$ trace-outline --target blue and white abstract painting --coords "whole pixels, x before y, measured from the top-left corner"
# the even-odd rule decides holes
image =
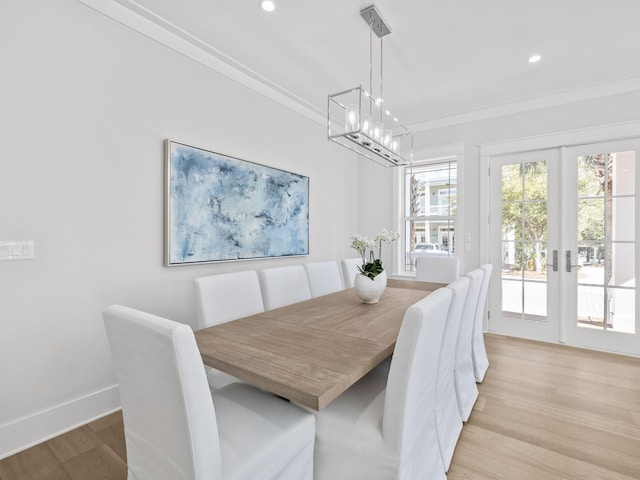
[[[303,176],[167,140],[166,147],[167,190],[166,195],[166,241],[165,264],[172,265],[282,256],[305,255],[309,254],[309,177]]]

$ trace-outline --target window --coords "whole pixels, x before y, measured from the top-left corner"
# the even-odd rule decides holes
[[[404,272],[415,271],[415,262],[418,256],[427,255],[452,255],[455,251],[455,222],[457,207],[457,168],[455,160],[446,162],[430,163],[409,166],[404,168],[403,190],[404,204],[402,222],[404,257]]]

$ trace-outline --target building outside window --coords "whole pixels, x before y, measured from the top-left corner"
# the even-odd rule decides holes
[[[455,251],[455,223],[457,208],[457,168],[455,160],[442,162],[412,165],[404,168],[403,194],[404,200],[404,215],[402,219],[404,257],[404,272],[410,272],[415,271],[415,262],[418,257],[424,255],[453,255]]]

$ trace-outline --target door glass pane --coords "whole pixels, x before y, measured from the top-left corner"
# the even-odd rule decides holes
[[[507,202],[522,199],[522,164],[513,164],[511,165],[506,165],[502,167],[502,183],[509,185],[508,189],[502,189],[502,196],[503,202]]]
[[[525,273],[524,276],[527,279],[539,281],[546,281],[547,273],[547,257],[546,244],[542,242],[524,242],[522,248],[525,260],[523,267]]]
[[[577,276],[577,326],[635,334],[635,253],[636,249],[635,226],[635,152],[589,154],[578,159],[578,213],[577,234],[578,242],[577,263],[582,267]]]
[[[521,203],[510,202],[502,204],[502,237],[503,241],[516,240],[523,240],[522,232],[523,234],[522,223],[522,216],[523,204]]]
[[[593,328],[593,327],[602,328],[604,315],[604,288],[578,285],[578,289],[577,302],[578,306],[577,313],[578,326]]]
[[[600,241],[604,240],[605,229],[604,220],[604,204],[603,199],[578,199],[578,240],[591,240]]]
[[[578,163],[578,191],[580,197],[596,196],[600,194],[602,186],[601,177],[605,173],[600,169],[594,169],[592,166],[593,161],[588,161],[586,157],[581,157]]]
[[[546,321],[547,309],[547,294],[546,283],[540,282],[524,282],[524,313],[526,319]]]
[[[546,161],[539,161],[537,162],[531,162],[523,165],[525,179],[524,186],[524,199],[528,201],[537,200],[541,200],[546,201],[547,195],[547,166]]]
[[[624,289],[612,288],[609,289],[611,297],[610,300],[610,321],[609,328],[614,331],[635,334],[635,289]]]
[[[611,267],[611,274],[607,285],[622,286],[634,286],[635,282],[635,246],[631,243],[614,243],[612,246],[612,252],[611,257],[615,260]]]
[[[633,241],[635,237],[635,199],[632,197],[623,197],[621,198],[613,198],[610,203],[612,211],[607,213],[612,220],[612,241]]]
[[[502,285],[502,315],[506,317],[517,318],[523,318],[523,306],[522,302],[523,294],[523,285],[520,281],[506,280],[503,276]]]
[[[547,253],[546,249],[547,231],[547,166],[546,161],[504,165],[501,171],[502,198],[501,219],[502,243],[502,312],[504,317],[531,320],[546,321],[547,311]]]
[[[530,203],[524,203],[524,209],[523,226],[525,239],[533,241],[542,241],[547,239],[547,202],[537,201]]]
[[[605,272],[604,263],[604,244],[595,242],[585,242],[578,245],[578,257],[577,264],[581,267],[578,273],[578,279],[579,283],[587,285],[604,285]]]
[[[635,152],[631,151],[629,152],[617,152],[613,158],[612,169],[612,193],[614,196],[627,195],[635,195]]]

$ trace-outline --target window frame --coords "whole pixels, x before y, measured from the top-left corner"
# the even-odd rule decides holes
[[[462,259],[462,247],[465,243],[459,235],[462,216],[463,194],[462,183],[463,151],[463,145],[452,146],[452,147],[442,155],[431,156],[425,153],[419,161],[415,161],[410,165],[396,169],[395,180],[396,189],[394,197],[395,201],[395,224],[400,234],[400,238],[395,247],[395,276],[415,277],[415,270],[406,270],[406,257],[411,254],[407,249],[407,221],[446,221],[453,227],[453,231],[458,233],[457,238],[454,237],[455,247],[453,255]],[[418,169],[433,165],[444,165],[442,164],[454,165],[457,171],[455,186],[451,186],[456,193],[456,210],[454,215],[426,215],[414,216],[406,215],[405,209],[408,201],[406,187],[407,183],[405,180],[407,173],[414,169]]]

